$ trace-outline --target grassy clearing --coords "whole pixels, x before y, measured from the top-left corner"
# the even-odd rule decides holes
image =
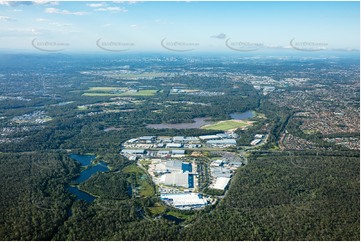
[[[228,120],[226,121],[221,121],[214,124],[206,125],[202,127],[202,129],[211,130],[222,130],[224,131],[239,128],[245,127],[250,125],[252,124],[242,121],[238,121]]]
[[[80,110],[86,110],[89,108],[85,106],[78,106],[77,109]]]
[[[138,174],[142,175],[144,173],[143,170],[135,165],[132,165],[125,167],[123,170],[124,173],[136,173],[138,176]]]
[[[314,134],[318,132],[317,130],[312,129],[310,130],[303,130],[303,133],[308,134]]]
[[[147,176],[143,170],[135,165],[130,165],[132,166],[128,166],[123,169],[123,172],[128,173],[134,173],[136,176],[136,185],[139,189],[139,195],[143,197],[147,197],[154,196],[155,192],[154,191],[154,187],[149,182],[147,178]]]
[[[156,204],[152,207],[150,207],[148,208],[150,212],[151,212],[153,216],[156,216],[164,212],[166,208],[162,204],[158,203],[154,203]]]
[[[154,195],[154,190],[153,186],[148,183],[147,180],[141,180],[139,184],[140,186],[139,195],[142,197],[150,197]]]
[[[92,87],[87,91],[92,92],[103,92],[112,91],[117,89],[119,88],[113,87]]]
[[[187,220],[188,219],[192,216],[191,215],[187,215],[180,213],[176,211],[169,211],[167,214],[178,218],[181,219]]]
[[[151,96],[155,95],[158,90],[140,90],[137,92],[127,92],[121,94],[124,96]]]

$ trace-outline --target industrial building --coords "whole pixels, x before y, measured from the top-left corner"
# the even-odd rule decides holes
[[[254,146],[260,143],[261,141],[261,139],[256,139],[254,140],[250,143],[252,146]]]
[[[232,171],[229,169],[221,167],[211,167],[211,175],[214,177],[223,177],[230,178],[232,175]]]
[[[182,166],[183,162],[179,160],[167,160],[166,163],[166,167],[168,170],[169,171],[173,171],[177,172],[178,171],[182,171]]]
[[[234,139],[223,139],[219,140],[209,140],[205,143],[209,146],[235,146],[236,144],[236,140]]]
[[[214,161],[209,165],[213,166],[218,167],[223,165],[224,161],[222,160],[216,160]]]
[[[196,193],[182,193],[178,194],[161,194],[161,200],[162,200],[168,204],[175,207],[179,209],[184,209],[201,208],[207,205],[207,200]]]
[[[166,148],[181,148],[183,145],[184,144],[178,143],[167,143],[166,146]]]
[[[193,188],[194,185],[192,181],[193,181],[192,176],[194,175],[190,175],[189,172],[181,173],[183,172],[172,172],[174,173],[169,173],[162,175],[160,179],[160,183],[171,186],[178,186],[188,188]]]
[[[225,189],[227,186],[230,180],[230,178],[223,177],[219,177],[217,178],[215,183],[211,185],[211,188],[221,190],[225,190]]]
[[[222,138],[216,135],[203,135],[198,137],[200,138],[198,139],[205,140],[216,140]]]
[[[123,154],[128,154],[141,155],[145,154],[145,150],[143,149],[139,150],[125,149],[124,149],[120,152]]]

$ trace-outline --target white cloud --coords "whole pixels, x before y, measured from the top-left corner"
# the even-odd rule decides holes
[[[126,3],[130,5],[138,3],[142,3],[142,1],[113,1],[113,3],[124,4]]]
[[[107,24],[105,24],[101,27],[109,27],[113,25],[109,23]]]
[[[34,20],[37,22],[46,22],[50,21],[50,20],[42,18],[38,18]]]
[[[53,25],[59,27],[67,27],[72,26],[72,24],[68,24],[55,22],[51,22],[48,24]]]
[[[6,16],[0,16],[0,21],[18,21],[14,18],[13,18]]]
[[[63,10],[55,8],[46,8],[45,11],[47,13],[53,14],[70,15],[75,15],[80,16],[88,14],[87,12],[72,12],[67,10]]]
[[[60,3],[56,1],[41,0],[29,1],[8,1],[0,0],[0,5],[4,5],[16,7],[16,6],[27,5],[57,5]]]
[[[98,8],[93,10],[96,11],[103,11],[118,12],[125,12],[129,11],[123,8],[117,7],[106,7],[104,8]]]
[[[45,4],[50,5],[59,5],[59,2],[55,1],[41,0],[37,0],[33,1],[34,4],[39,5]]]
[[[39,35],[43,33],[41,29],[35,28],[30,27],[28,28],[12,28],[0,29],[2,37],[3,36],[12,36],[10,37],[19,36],[35,36]]]
[[[93,8],[97,8],[106,6],[106,4],[104,3],[92,3],[88,4],[85,4],[88,6]]]
[[[129,26],[132,28],[138,28],[139,26],[137,24],[133,24]]]

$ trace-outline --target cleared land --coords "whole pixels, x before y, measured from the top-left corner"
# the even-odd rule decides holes
[[[113,87],[90,87],[92,88],[88,88],[90,89],[86,91],[93,92],[106,92],[116,90],[121,88]]]
[[[225,131],[233,129],[246,127],[252,125],[252,122],[243,121],[237,120],[228,120],[224,121],[220,121],[214,124],[211,124],[200,127],[203,129],[212,130],[221,130]]]
[[[149,197],[154,195],[154,189],[152,185],[150,183],[147,177],[147,174],[140,168],[134,165],[130,165],[132,166],[125,167],[123,170],[123,172],[128,173],[132,173],[136,175],[136,185],[138,189],[139,195],[142,197]],[[132,182],[130,179],[129,182]]]

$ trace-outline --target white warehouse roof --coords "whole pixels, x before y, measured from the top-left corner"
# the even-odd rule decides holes
[[[236,145],[236,140],[234,139],[224,139],[220,140],[210,140],[205,143],[209,144],[229,144]]]
[[[176,186],[180,186],[188,188],[189,186],[189,174],[188,172],[184,173],[178,172],[180,173],[174,173],[166,174],[161,177],[160,182],[165,184],[166,185]]]
[[[230,178],[222,177],[218,177],[214,185],[212,185],[212,188],[222,190],[226,189],[225,188],[228,184],[230,180]]]
[[[204,136],[199,136],[199,139],[204,140],[221,139],[220,138],[220,137],[216,135],[202,135]]]
[[[202,198],[199,198],[199,195],[196,193],[183,193],[181,194],[161,194],[161,199],[171,199],[173,200],[173,204],[175,207],[192,206],[202,206],[207,204],[206,200]]]

